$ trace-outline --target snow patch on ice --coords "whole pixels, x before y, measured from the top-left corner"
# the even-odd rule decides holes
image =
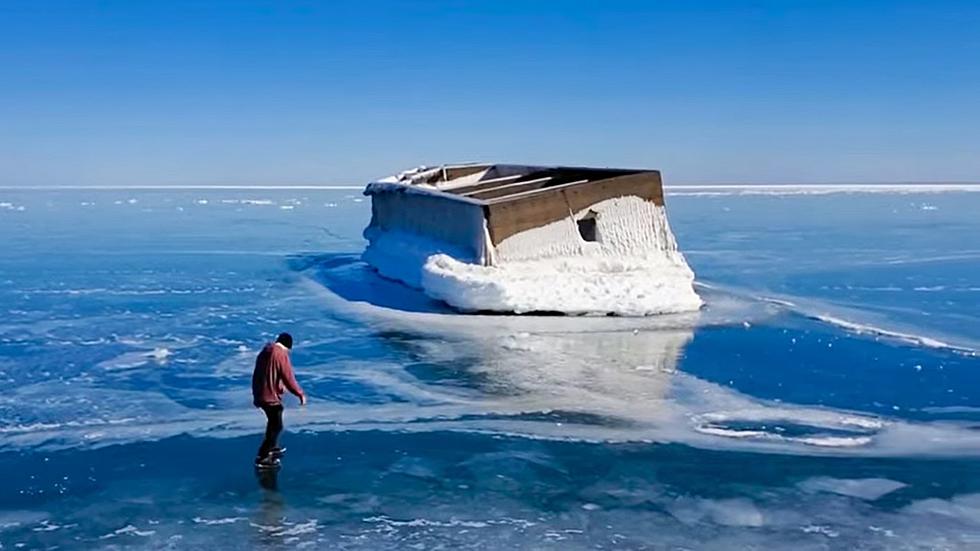
[[[722,437],[789,442],[794,442],[807,445],[832,448],[843,448],[864,446],[872,442],[871,438],[866,436],[845,437],[833,436],[823,436],[789,437],[763,430],[728,429],[708,426],[699,426],[695,429],[701,433],[709,435]]]
[[[403,527],[420,528],[425,527],[474,528],[478,529],[493,526],[513,526],[521,528],[528,528],[536,525],[537,523],[523,519],[510,518],[506,517],[482,520],[466,520],[454,518],[447,520],[437,520],[421,518],[406,520],[399,520],[384,516],[373,516],[362,519],[366,523],[376,523],[394,527]]]
[[[37,532],[51,532],[63,529],[67,529],[72,528],[77,526],[77,524],[59,524],[52,522],[48,519],[44,519],[36,526],[31,530]]]
[[[840,534],[839,532],[827,526],[815,525],[808,525],[801,528],[801,532],[802,531],[807,534],[821,534],[830,538],[837,538]]]
[[[251,526],[274,537],[283,537],[296,536],[316,533],[318,528],[318,519],[312,519],[306,522],[300,523],[285,521],[278,525],[266,525],[250,522]]]
[[[127,352],[113,358],[100,362],[97,366],[106,370],[121,370],[130,369],[142,366],[152,362],[160,364],[166,363],[169,357],[174,354],[171,350],[165,347],[158,347],[148,351],[143,351]]]
[[[154,530],[140,530],[136,527],[130,524],[100,537],[100,539],[108,539],[123,535],[129,535],[143,537],[148,537],[153,535],[157,532]]]
[[[192,521],[196,524],[200,524],[209,526],[233,524],[238,522],[248,520],[244,517],[231,517],[211,519],[199,517],[193,517]]]
[[[815,409],[809,411],[775,407],[741,409],[731,412],[708,412],[693,417],[694,429],[703,434],[729,438],[774,442],[796,443],[814,447],[837,448],[863,447],[871,443],[874,435],[886,425],[879,419],[840,412]]]

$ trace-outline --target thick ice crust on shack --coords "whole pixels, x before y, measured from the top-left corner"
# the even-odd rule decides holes
[[[412,173],[407,185],[394,178],[369,186],[365,193],[372,196],[372,222],[364,232],[369,244],[362,257],[384,277],[399,280],[462,311],[522,313],[537,312],[561,312],[569,314],[610,314],[634,316],[684,312],[697,310],[703,303],[693,289],[694,274],[679,251],[667,220],[665,207],[645,198],[627,194],[599,201],[559,219],[510,235],[495,244],[486,220],[487,203],[462,194],[458,196],[442,191],[456,187],[452,180],[431,186],[433,170]],[[462,175],[469,181],[457,189],[465,190],[483,170]]]

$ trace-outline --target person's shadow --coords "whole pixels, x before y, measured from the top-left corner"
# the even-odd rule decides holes
[[[262,546],[267,546],[271,544],[281,543],[280,534],[283,529],[285,502],[283,495],[279,491],[279,469],[255,469],[255,475],[261,489],[261,496],[253,524],[258,530],[257,537]]]

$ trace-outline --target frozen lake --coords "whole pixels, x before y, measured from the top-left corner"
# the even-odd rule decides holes
[[[667,195],[668,216],[707,305],[700,314],[641,319],[463,316],[374,274],[358,259],[371,204],[355,189],[0,190],[0,439],[0,466],[9,474],[0,489],[0,549],[117,547],[162,548],[227,547],[561,549],[977,549],[980,538],[980,187],[896,187],[884,189],[742,188],[672,188]],[[257,478],[251,464],[265,418],[249,405],[253,358],[263,342],[284,329],[297,338],[292,360],[312,402],[306,408],[287,402],[285,444],[290,448],[281,473]]]

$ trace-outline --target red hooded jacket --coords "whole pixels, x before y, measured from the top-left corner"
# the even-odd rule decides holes
[[[252,378],[253,403],[257,407],[269,405],[281,405],[282,397],[286,390],[298,397],[302,397],[304,393],[295,378],[288,351],[284,346],[273,343],[268,343],[257,356]]]

